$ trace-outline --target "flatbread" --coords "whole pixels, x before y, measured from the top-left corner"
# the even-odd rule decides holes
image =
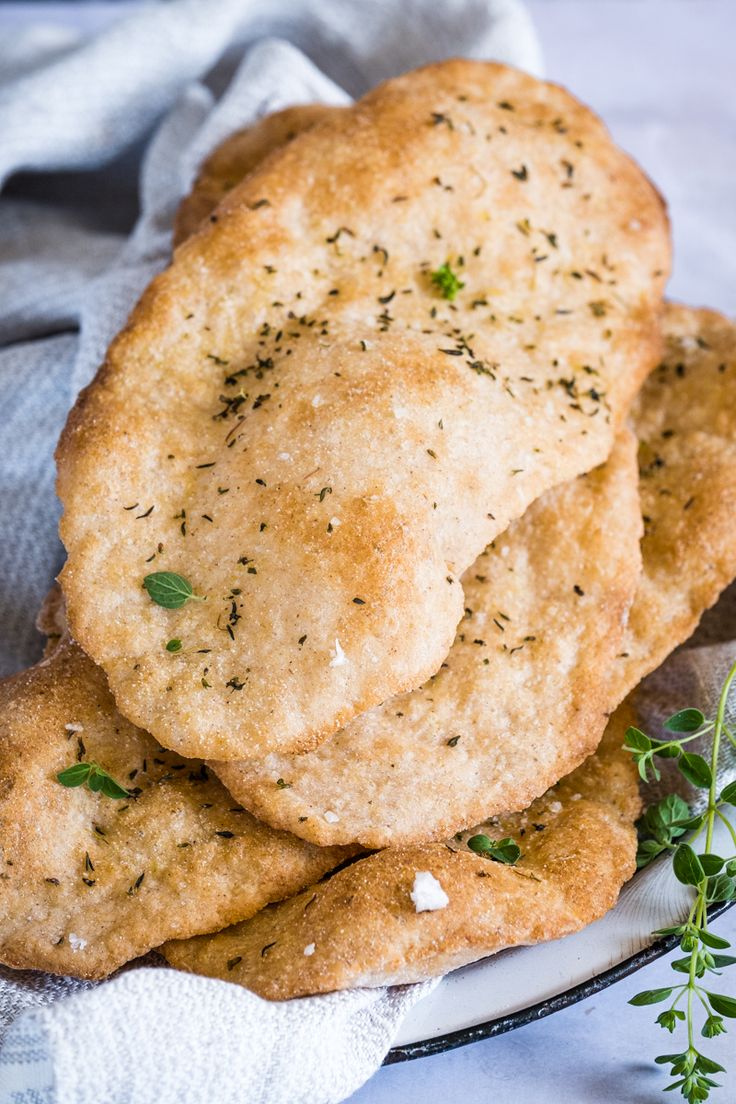
[[[635,437],[625,431],[605,466],[547,493],[489,547],[462,579],[467,611],[454,644],[440,672],[419,690],[396,697],[358,718],[315,751],[299,756],[269,755],[265,760],[211,765],[230,791],[259,817],[319,844],[358,841],[368,849],[440,839],[492,813],[524,808],[596,749],[608,719],[610,697],[605,674],[621,651],[626,618],[639,581],[641,527]]]
[[[599,555],[602,584],[612,549],[632,522],[625,505],[613,498],[605,527],[594,534],[572,489],[547,493],[463,579],[472,616],[465,623],[442,671],[421,690],[393,700],[359,718],[316,751],[301,757],[272,755],[263,761],[214,767],[233,794],[266,821],[324,845],[359,838],[367,847],[437,838],[479,816],[480,807],[491,813],[521,808],[594,749],[600,730],[590,710],[609,711],[695,629],[699,618],[736,574],[736,326],[718,314],[672,305],[666,313],[667,357],[645,386],[634,407],[634,423],[640,438],[640,493],[646,526],[642,545],[643,569],[624,636],[609,636],[614,662],[589,647],[588,632],[607,632],[606,624],[588,625],[585,618],[597,619],[601,593],[590,589],[587,576]],[[519,622],[538,639],[513,658],[497,652],[490,657],[489,681],[477,679],[481,654],[470,642],[492,636],[507,645]],[[578,672],[580,692],[567,696],[570,671]],[[576,572],[588,601],[576,598],[570,588]],[[512,568],[515,585],[507,597],[503,563]],[[500,611],[513,614],[511,622],[500,622]],[[453,735],[461,735],[456,747],[445,746]],[[276,787],[276,778],[289,782],[290,789]],[[521,618],[512,602],[524,603]],[[473,668],[462,660],[472,654]]]
[[[629,621],[620,659],[613,672],[613,700],[619,700],[675,648],[693,633],[704,611],[715,603],[723,589],[736,577],[736,323],[716,312],[669,303],[664,322],[666,345],[664,360],[647,381],[633,408],[633,422],[640,441],[640,492],[646,531],[642,545],[643,573]]]
[[[48,592],[36,617],[35,627],[45,638],[44,657],[48,657],[59,645],[63,639],[69,636],[63,597],[60,587],[55,581]]]
[[[523,856],[513,868],[472,853],[460,840],[383,851],[358,861],[292,899],[264,910],[252,919],[216,935],[165,945],[161,951],[174,967],[243,984],[264,998],[278,1000],[352,987],[412,982],[444,973],[504,949],[558,938],[585,927],[613,906],[621,886],[635,870],[636,834],[632,823],[640,809],[636,773],[628,753],[622,749],[623,731],[632,718],[628,708],[623,708],[613,717],[598,753],[525,811],[462,834],[462,842],[479,830],[497,840],[510,835],[519,844]],[[411,898],[416,873],[431,872],[450,901],[444,908],[417,913]]]
[[[344,849],[320,849],[260,824],[237,805],[201,761],[184,761],[118,715],[101,671],[68,639],[59,642],[50,657],[31,669],[0,683],[0,962],[15,968],[36,969],[82,977],[101,977],[167,939],[210,931],[256,912],[267,903],[291,895],[354,852]],[[85,788],[64,788],[55,775],[80,759],[99,763],[121,784],[141,790],[135,800],[115,800]]]
[[[73,635],[106,673],[121,712],[175,751],[225,760],[313,748],[356,715],[428,679],[446,657],[465,606],[459,578],[487,544],[545,490],[605,460],[626,408],[657,355],[659,300],[670,257],[662,200],[631,161],[613,146],[601,123],[563,90],[497,64],[454,60],[387,82],[346,112],[318,123],[271,156],[226,198],[208,227],[178,249],[172,266],[153,283],[70,418],[58,454],[63,538],[70,556],[62,577]],[[184,576],[201,597],[172,612],[153,604],[140,585],[147,573],[168,570]],[[444,299],[430,276],[448,261],[464,285],[453,302]],[[175,656],[164,649],[171,637],[185,644]]]
[[[201,167],[191,191],[182,201],[175,217],[173,239],[176,246],[191,236],[231,189],[263,161],[272,150],[289,142],[298,134],[330,115],[339,113],[342,109],[321,104],[296,105],[268,115],[257,122],[232,134],[214,150]]]

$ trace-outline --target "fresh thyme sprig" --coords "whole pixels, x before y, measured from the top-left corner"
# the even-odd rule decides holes
[[[668,1065],[674,1080],[665,1091],[678,1089],[689,1104],[708,1100],[711,1089],[719,1087],[713,1076],[725,1068],[703,1054],[695,1043],[695,1012],[699,1003],[705,1014],[700,1035],[710,1039],[726,1031],[724,1018],[736,1018],[736,998],[712,992],[699,983],[709,974],[719,975],[721,969],[736,963],[735,956],[716,953],[731,947],[728,941],[708,930],[708,906],[736,899],[736,829],[722,808],[736,805],[736,780],[717,792],[718,761],[724,737],[736,748],[736,736],[725,720],[730,689],[736,678],[736,661],[731,668],[722,688],[715,717],[709,720],[698,709],[685,709],[670,717],[664,727],[669,733],[678,734],[667,740],[653,740],[635,727],[627,730],[624,743],[631,752],[644,782],[660,778],[656,758],[673,758],[682,775],[693,785],[708,792],[705,811],[692,816],[686,801],[674,793],[649,807],[639,823],[641,837],[636,864],[641,868],[665,850],[672,852],[673,872],[679,881],[694,888],[694,898],[686,922],[654,932],[655,936],[678,935],[684,956],[673,961],[672,969],[686,977],[682,984],[638,993],[629,1003],[639,1006],[669,1001],[669,1007],[657,1017],[657,1023],[672,1034],[681,1022],[687,1028],[687,1047],[679,1053],[659,1055],[655,1060],[659,1065]],[[711,852],[716,821],[724,823],[734,844],[734,855],[725,858]],[[687,744],[712,733],[710,760],[685,748]],[[703,851],[697,852],[694,845],[704,833]],[[687,843],[679,840],[686,832],[693,832]]]

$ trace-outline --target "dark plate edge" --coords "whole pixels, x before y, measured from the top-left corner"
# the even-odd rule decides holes
[[[555,996],[506,1016],[425,1040],[394,1047],[387,1054],[383,1064],[388,1065],[430,1056],[502,1034],[543,1018],[598,993],[609,986],[637,971],[650,962],[674,949],[679,943],[678,936],[669,936],[658,940],[611,968]],[[736,901],[722,903],[708,911],[709,920],[715,919],[729,909]]]

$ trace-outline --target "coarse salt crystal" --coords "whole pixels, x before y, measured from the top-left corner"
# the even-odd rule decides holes
[[[84,731],[84,725],[77,723],[67,723],[64,727],[66,731],[74,733],[79,733]]]
[[[335,645],[334,654],[330,660],[329,667],[334,668],[345,665],[348,661],[345,653],[337,637],[335,640]]]
[[[330,520],[330,524],[333,528],[333,529],[341,525],[341,523],[340,519],[336,517],[332,517]]]
[[[316,408],[323,405],[324,401],[322,397],[318,394],[313,397],[312,402],[312,406]]]
[[[278,459],[284,461],[291,461],[291,455],[287,452],[282,452],[278,454]]]
[[[552,801],[549,806],[549,811],[555,814],[561,812],[563,807],[561,801]]]
[[[68,940],[72,951],[75,952],[82,950],[87,946],[87,940],[78,936],[74,933],[69,933]]]
[[[438,881],[430,871],[416,871],[413,886],[410,896],[417,913],[425,911],[435,911],[445,908],[449,903],[449,898]]]
[[[332,824],[338,823],[340,819],[338,815],[333,811],[329,810],[324,812],[323,817],[326,822]]]
[[[308,957],[313,955],[315,951],[315,943],[309,943],[304,949],[303,954]]]

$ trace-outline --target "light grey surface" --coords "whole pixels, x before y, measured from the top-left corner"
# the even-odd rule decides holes
[[[733,42],[736,37],[736,5],[729,0],[530,0],[545,50],[548,77],[565,83],[603,115],[617,139],[639,159],[669,200],[675,231],[676,255],[672,294],[685,301],[736,311],[736,98],[734,94]],[[655,1104],[666,1081],[663,1073],[651,1064],[652,1055],[672,1049],[670,1037],[653,1026],[653,1009],[630,1009],[625,1002],[636,991],[669,983],[671,972],[662,960],[598,996],[536,1024],[462,1050],[382,1070],[352,1098],[357,1104],[415,1104],[457,1100],[470,1104],[599,1104]],[[87,5],[84,9],[37,4],[0,6],[0,32],[53,10],[57,20],[105,20],[104,5]],[[736,1101],[736,1058],[732,1035],[706,1044],[706,1050],[732,1068],[720,1078],[724,1088],[713,1101]],[[736,941],[736,908],[716,928]],[[735,994],[736,982],[725,974],[721,988]]]

